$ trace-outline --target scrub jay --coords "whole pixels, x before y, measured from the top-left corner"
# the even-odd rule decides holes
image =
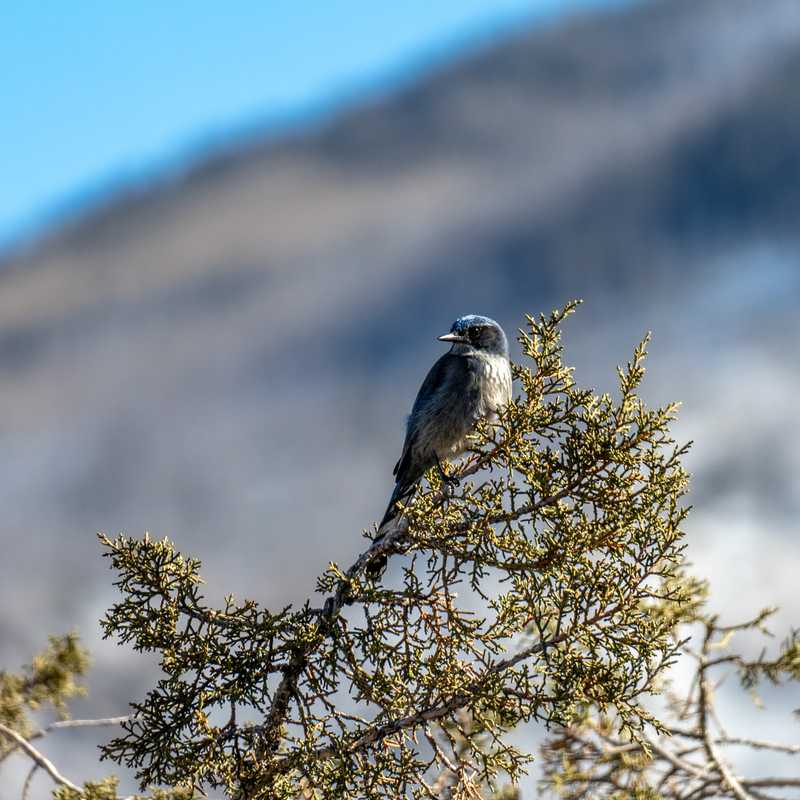
[[[506,335],[496,321],[483,316],[469,315],[455,320],[449,333],[437,338],[452,345],[451,349],[437,360],[422,383],[407,422],[406,434],[401,456],[394,468],[396,483],[379,530],[397,516],[396,503],[406,501],[413,493],[419,480],[430,467],[437,466],[443,478],[447,480],[441,465],[441,459],[459,455],[466,448],[466,438],[479,418],[496,420],[499,410],[511,401],[512,393],[512,380]],[[373,578],[384,569],[386,561],[383,557],[372,564],[367,571]]]

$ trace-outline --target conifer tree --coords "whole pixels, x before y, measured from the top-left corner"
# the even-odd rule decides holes
[[[202,597],[201,565],[167,540],[100,537],[121,597],[102,620],[104,632],[124,646],[158,655],[164,676],[121,722],[122,732],[103,747],[103,755],[134,770],[148,798],[228,797],[244,800],[304,798],[507,798],[533,757],[513,744],[509,733],[524,723],[548,728],[543,788],[571,797],[683,797],[683,789],[700,787],[692,797],[762,797],[737,778],[718,751],[726,743],[711,731],[709,669],[725,664],[737,666],[751,683],[761,674],[772,680],[798,677],[800,646],[792,636],[777,659],[711,658],[708,649],[730,630],[702,610],[703,584],[688,578],[683,560],[687,478],[681,460],[688,446],[675,443],[669,430],[677,406],[648,409],[637,393],[644,371],[645,339],[619,374],[615,397],[579,387],[562,358],[561,325],[576,303],[547,315],[529,319],[519,338],[525,360],[514,368],[518,394],[497,425],[479,424],[468,457],[450,468],[450,481],[432,471],[390,531],[351,559],[348,567],[330,563],[303,607],[272,610],[229,596],[221,608],[210,607]],[[689,645],[681,637],[686,625],[705,625],[704,646],[685,657],[698,658],[699,679],[688,700],[693,716],[667,722],[654,714],[647,697],[663,689],[669,667]],[[0,755],[21,750],[43,769],[24,708],[35,684],[2,673],[0,710]],[[117,797],[115,780],[79,787],[52,768],[59,800],[110,800]],[[61,710],[86,662],[73,647],[57,681],[40,696]],[[685,736],[696,748],[674,756],[665,741],[670,734]],[[383,580],[370,580],[368,566],[387,555],[391,566]]]

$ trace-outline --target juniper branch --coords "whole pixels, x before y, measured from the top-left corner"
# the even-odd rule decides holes
[[[675,407],[649,411],[637,397],[645,342],[620,374],[619,401],[576,387],[570,369],[562,364],[558,327],[570,309],[533,321],[519,339],[534,367],[514,368],[522,391],[495,426],[478,425],[471,457],[456,470],[461,487],[451,498],[432,471],[395,525],[343,570],[332,564],[317,582],[325,604],[269,614],[248,601],[238,606],[229,598],[222,614],[206,607],[199,593],[199,562],[183,558],[169,541],[104,540],[124,596],[104,621],[106,633],[160,655],[165,677],[123,724],[124,734],[105,747],[105,754],[135,768],[142,783],[209,785],[247,799],[296,797],[300,790],[327,796],[426,796],[443,770],[449,770],[448,792],[461,799],[502,774],[516,780],[530,758],[504,740],[504,731],[534,718],[548,724],[569,721],[593,702],[618,711],[621,729],[638,736],[655,719],[635,703],[675,655],[670,621],[660,609],[690,598],[674,581],[681,563],[686,475],[668,432]],[[401,563],[391,576],[402,588],[364,580],[368,565],[385,555]],[[238,706],[260,716],[261,725],[235,721]],[[432,726],[442,732],[434,748],[425,738]],[[212,722],[224,712],[227,723]]]

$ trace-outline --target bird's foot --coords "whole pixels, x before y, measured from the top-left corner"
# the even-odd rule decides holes
[[[437,467],[442,483],[443,490],[447,496],[451,496],[454,494],[455,488],[460,485],[460,478],[455,475],[449,475],[446,473],[440,460],[437,457]]]
[[[457,487],[461,484],[458,478],[449,478],[444,479],[442,485],[442,492],[447,500],[451,499],[455,496]]]

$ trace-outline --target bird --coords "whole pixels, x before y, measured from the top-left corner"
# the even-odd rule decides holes
[[[443,459],[457,456],[465,450],[468,436],[478,419],[497,420],[501,410],[512,399],[512,378],[506,334],[495,320],[484,316],[471,314],[456,318],[448,333],[437,337],[441,341],[451,344],[451,348],[435,362],[422,383],[407,421],[405,439],[400,457],[393,470],[396,481],[386,512],[380,524],[375,542],[382,540],[384,528],[398,516],[397,503],[405,501],[412,495],[421,477],[432,467],[436,466],[444,480],[448,480],[441,463]],[[386,565],[386,556],[382,556],[371,562],[368,574],[372,577],[381,574]]]

